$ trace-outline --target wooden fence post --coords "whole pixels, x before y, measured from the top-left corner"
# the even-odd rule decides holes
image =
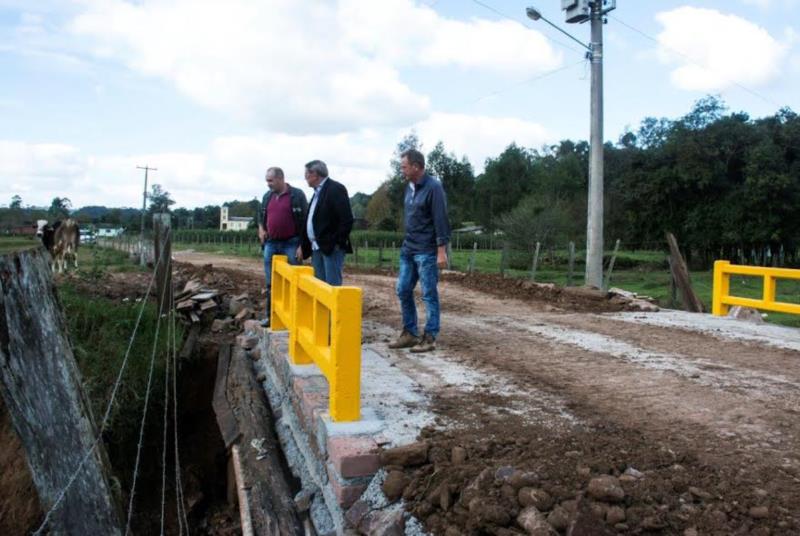
[[[603,290],[608,290],[610,283],[611,277],[618,252],[620,244],[620,239],[617,239],[615,245],[612,256],[610,260],[608,269],[605,278],[604,283]]]
[[[164,290],[172,288],[171,267],[171,246],[172,242],[171,231],[171,219],[169,213],[159,213],[153,215],[154,240],[154,263],[156,271],[156,288],[159,314],[165,314],[169,312],[172,306],[170,293]]]
[[[541,244],[537,240],[536,244],[532,262],[532,265],[530,279],[531,281],[535,281],[536,273],[538,265],[540,249]]]
[[[567,286],[572,286],[573,282],[574,272],[575,248],[575,243],[570,240],[568,250],[569,254],[568,261],[568,267]]]
[[[676,239],[673,234],[668,232],[666,236],[670,249],[672,274],[679,289],[680,289],[682,301],[685,309],[691,312],[703,312],[703,307],[702,303],[695,293],[692,288],[688,269],[686,263],[681,254]]]
[[[52,512],[47,529],[49,534],[104,534],[117,535],[122,533],[121,515],[110,485],[107,459],[102,441],[96,445],[97,431],[87,399],[82,391],[80,373],[67,337],[65,319],[54,294],[50,265],[42,247],[0,256],[0,390],[15,429],[26,451],[27,459],[43,510],[47,511],[55,504],[63,490],[67,489],[61,502]]]
[[[468,267],[468,273],[472,274],[475,270],[477,251],[478,246],[477,241],[473,241],[473,248]]]
[[[500,262],[500,273],[501,277],[505,277],[505,270],[507,269],[509,252],[509,247],[508,242],[504,242]]]

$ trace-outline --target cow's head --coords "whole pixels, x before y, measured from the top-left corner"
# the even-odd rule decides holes
[[[37,220],[37,233],[36,231],[37,236],[41,238],[43,236],[48,223],[47,220],[39,219],[41,220]]]

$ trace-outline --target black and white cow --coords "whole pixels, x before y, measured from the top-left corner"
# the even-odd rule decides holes
[[[69,218],[63,221],[56,221],[51,225],[45,220],[37,220],[37,234],[41,239],[44,245],[50,253],[53,259],[52,269],[55,272],[61,273],[66,270],[68,261],[72,260],[76,269],[78,267],[77,256],[77,251],[79,244],[79,224],[73,219]]]

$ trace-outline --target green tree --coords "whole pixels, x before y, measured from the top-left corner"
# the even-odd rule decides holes
[[[9,206],[10,209],[15,210],[20,210],[22,207],[22,199],[19,195],[16,195],[12,196],[11,202]]]
[[[58,220],[68,218],[71,210],[71,202],[69,198],[65,197],[54,197],[48,210],[48,216],[53,219]]]
[[[459,161],[453,153],[447,153],[442,142],[439,142],[427,156],[426,167],[432,175],[438,177],[441,181],[447,196],[450,224],[455,228],[459,227],[462,222],[472,217],[475,194],[475,179],[472,167],[468,160],[464,157]]]
[[[168,212],[170,212],[170,206],[176,203],[175,202],[168,191],[164,190],[160,184],[152,184],[151,191],[148,197],[150,203],[148,209],[149,214]]]

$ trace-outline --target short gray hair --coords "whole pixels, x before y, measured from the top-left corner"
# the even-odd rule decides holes
[[[316,173],[319,177],[323,179],[328,177],[328,169],[326,165],[323,161],[319,160],[313,160],[304,165],[307,171]]]
[[[415,165],[421,169],[425,169],[425,158],[422,152],[412,148],[405,151],[401,154],[401,158],[406,158],[409,164]]]
[[[284,178],[284,174],[283,170],[279,167],[269,167],[266,172],[266,176],[269,176],[271,174],[276,178],[283,180]]]

